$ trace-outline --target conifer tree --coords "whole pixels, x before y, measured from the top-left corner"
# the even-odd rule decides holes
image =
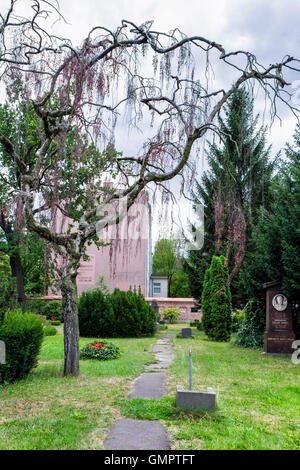
[[[206,271],[202,297],[202,310],[204,331],[208,336],[211,339],[215,341],[229,341],[231,333],[231,313],[232,309],[230,288],[226,285],[228,277],[228,270],[225,264],[226,260],[224,256],[213,256],[210,268]]]
[[[286,145],[286,159],[281,162],[280,169],[273,181],[272,192],[272,200],[269,210],[262,210],[259,216],[257,226],[254,232],[254,248],[252,253],[241,271],[241,275],[248,297],[256,300],[255,314],[252,313],[248,320],[251,328],[256,330],[257,344],[262,345],[265,326],[265,293],[262,287],[262,283],[277,279],[281,280],[283,288],[293,306],[293,325],[296,336],[300,338],[300,316],[299,312],[300,296],[300,127],[298,124],[294,136],[294,146]],[[245,328],[240,334],[239,342],[248,345]]]
[[[243,290],[240,286],[240,280],[237,275],[242,265],[244,258],[252,247],[252,232],[257,220],[258,209],[263,206],[267,209],[270,198],[271,177],[276,161],[269,161],[269,148],[266,148],[265,129],[261,128],[256,132],[258,116],[253,117],[253,102],[250,98],[249,94],[244,88],[240,88],[232,95],[225,109],[225,118],[220,120],[220,125],[223,135],[223,145],[219,146],[214,142],[209,144],[207,155],[209,169],[203,175],[201,181],[196,182],[193,192],[194,203],[204,205],[204,244],[202,250],[190,252],[185,268],[190,278],[190,286],[194,297],[200,298],[204,275],[214,254],[218,255],[222,254],[226,256],[230,274],[228,284],[231,284],[236,302],[244,299],[238,299]]]

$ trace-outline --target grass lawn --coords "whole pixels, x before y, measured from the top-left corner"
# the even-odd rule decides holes
[[[300,366],[292,364],[289,358],[280,358],[268,357],[260,350],[250,350],[238,347],[233,344],[209,342],[204,335],[192,327],[192,333],[197,337],[191,340],[174,338],[174,346],[175,358],[168,373],[168,396],[160,400],[140,400],[122,401],[121,406],[123,415],[145,419],[158,419],[167,427],[174,449],[300,449]],[[192,345],[193,369],[193,389],[198,390],[211,386],[217,391],[217,410],[213,412],[185,412],[175,408],[175,394],[177,383],[188,389],[188,347]],[[168,325],[166,332],[176,332],[187,325]]]
[[[63,337],[60,331],[59,336],[45,337],[38,366],[26,379],[5,387],[0,387],[0,449],[34,449],[101,449],[104,438],[113,420],[119,416],[120,412],[116,401],[124,398],[134,377],[141,373],[145,363],[151,363],[149,350],[157,338],[131,339],[111,339],[113,343],[119,346],[123,352],[120,358],[111,361],[81,360],[81,374],[79,378],[62,378],[63,356]],[[81,338],[80,347],[84,346],[93,340]]]
[[[160,400],[125,399],[131,380],[141,373],[145,364],[153,362],[149,350],[157,338],[133,339],[111,339],[124,352],[119,359],[107,362],[87,360],[81,362],[81,374],[79,378],[62,378],[63,342],[62,335],[45,338],[38,367],[24,380],[0,389],[0,449],[102,449],[104,439],[113,420],[121,416],[160,420],[168,430],[173,449],[300,449],[300,365],[292,365],[290,358],[268,358],[259,350],[248,350],[225,343],[214,343],[207,340],[204,334],[192,328],[195,339],[174,339],[174,360],[168,372],[168,395]],[[193,351],[193,389],[201,389],[211,385],[217,392],[217,410],[213,412],[185,412],[175,407],[175,391],[177,383],[188,389],[188,349],[191,344]],[[161,333],[177,332],[187,324],[168,325],[168,330]],[[91,339],[80,339],[81,348],[88,343]]]

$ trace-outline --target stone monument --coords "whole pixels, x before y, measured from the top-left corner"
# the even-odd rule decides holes
[[[286,296],[282,290],[281,281],[273,281],[263,284],[263,286],[266,290],[266,330],[264,336],[264,349],[267,354],[293,354],[292,344],[295,339],[295,335],[293,331],[291,306]]]
[[[191,328],[183,328],[181,331],[182,337],[185,338],[191,338],[192,334],[191,333]]]

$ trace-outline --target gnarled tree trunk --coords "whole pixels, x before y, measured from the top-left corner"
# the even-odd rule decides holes
[[[61,280],[62,308],[64,319],[64,375],[79,376],[79,334],[78,315],[77,294],[76,277],[68,274]]]
[[[18,304],[21,306],[25,305],[26,299],[24,287],[24,280],[23,269],[21,259],[19,253],[14,253],[16,254],[10,255],[10,264],[11,268],[12,276],[16,278],[17,291],[18,299]]]

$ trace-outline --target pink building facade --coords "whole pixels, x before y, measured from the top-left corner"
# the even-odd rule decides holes
[[[91,289],[99,285],[100,277],[103,277],[104,282],[112,292],[116,287],[122,290],[127,290],[131,287],[140,288],[144,296],[150,296],[150,283],[152,252],[151,225],[151,207],[148,200],[148,193],[145,191],[140,193],[134,205],[130,207],[126,216],[118,225],[110,226],[98,233],[100,241],[110,244],[99,248],[94,243],[87,247],[86,253],[89,258],[87,261],[82,260],[78,273],[77,280],[77,287],[79,296],[82,292]],[[66,230],[67,226],[67,220],[62,221],[58,216],[57,226],[60,226],[61,231]],[[49,295],[58,294],[60,293],[50,290]],[[63,263],[62,259],[58,259],[58,264]]]
[[[123,290],[136,287],[137,290],[140,286],[142,292],[149,304],[156,300],[159,314],[166,308],[177,307],[182,313],[180,321],[201,320],[201,311],[197,310],[194,298],[167,298],[167,276],[152,275],[152,247],[151,224],[151,208],[146,191],[140,193],[136,201],[120,224],[108,227],[99,234],[99,240],[110,244],[99,248],[94,244],[88,246],[86,252],[88,260],[82,260],[78,271],[77,282],[78,295],[99,285],[101,278],[112,293],[115,288]],[[68,221],[58,217],[56,224],[60,231],[66,230]],[[43,298],[49,300],[61,298],[58,291],[50,290],[49,295]],[[58,259],[58,264],[63,263],[62,259]],[[155,290],[160,282],[159,291]]]

